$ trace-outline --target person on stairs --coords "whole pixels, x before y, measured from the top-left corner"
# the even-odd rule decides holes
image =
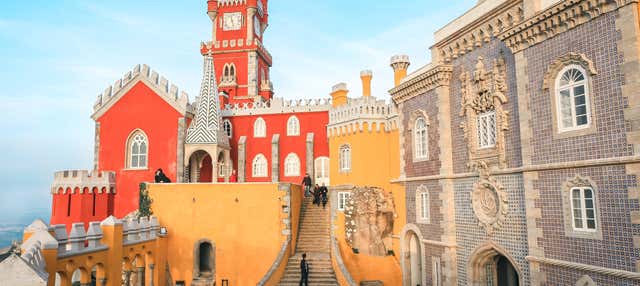
[[[322,201],[323,208],[324,210],[328,201],[328,190],[326,186],[325,186],[323,182],[322,185],[320,188],[320,193]]]
[[[303,177],[302,183],[304,190],[304,195],[305,197],[309,197],[311,195],[310,190],[311,192],[312,182],[312,181],[308,173],[307,172],[304,178]]]
[[[307,286],[309,285],[308,281],[309,269],[309,265],[306,260],[306,253],[303,253],[302,255],[302,259],[300,263],[301,273],[301,279],[299,285],[300,286],[304,285]]]
[[[313,204],[320,206],[320,187],[316,184],[313,191]]]

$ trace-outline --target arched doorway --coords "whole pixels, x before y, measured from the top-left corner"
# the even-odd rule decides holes
[[[413,224],[406,224],[401,233],[401,262],[403,281],[403,285],[407,286],[426,285],[425,261],[424,252],[424,248],[422,242],[422,237],[419,228]]]
[[[328,187],[330,183],[330,176],[329,174],[330,170],[329,166],[330,160],[328,157],[318,157],[317,159],[316,157],[314,164],[315,170],[315,183],[321,185],[324,183]]]
[[[193,266],[193,280],[196,283],[192,285],[210,285],[206,283],[202,284],[202,282],[210,282],[215,280],[215,246],[210,240],[206,239],[201,239],[195,243],[194,247]]]
[[[212,158],[207,152],[202,150],[194,151],[189,158],[189,162],[188,167],[185,173],[187,178],[188,182],[212,182],[213,171]]]
[[[469,285],[486,286],[484,285],[503,286],[516,286],[520,285],[520,273],[514,261],[508,256],[504,250],[493,244],[487,244],[480,247],[470,256],[469,265]]]

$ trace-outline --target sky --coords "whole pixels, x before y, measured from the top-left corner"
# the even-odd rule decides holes
[[[48,213],[51,201],[50,186],[55,170],[92,169],[94,123],[90,117],[96,96],[137,64],[147,64],[190,95],[192,102],[199,91],[202,67],[199,44],[210,39],[211,23],[206,13],[206,0],[163,1],[129,0],[94,1],[64,0],[35,0],[31,1],[0,1],[0,164],[0,222],[25,213]],[[476,0],[412,0],[390,1],[334,0],[309,1],[273,0],[269,2],[269,26],[265,33],[264,44],[273,56],[271,76],[276,96],[288,99],[309,98],[328,98],[332,85],[346,81],[352,97],[361,95],[360,70],[373,70],[372,94],[380,99],[389,99],[388,90],[393,86],[393,75],[388,61],[393,54],[408,54],[411,60],[410,72],[428,63],[434,32],[475,5]]]

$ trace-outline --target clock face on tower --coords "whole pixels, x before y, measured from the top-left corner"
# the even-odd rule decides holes
[[[241,27],[242,17],[242,13],[240,12],[235,12],[233,13],[225,13],[223,17],[223,30],[226,31],[235,30],[239,30]]]

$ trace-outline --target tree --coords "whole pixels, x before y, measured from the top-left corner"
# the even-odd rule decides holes
[[[144,217],[152,215],[153,213],[151,208],[152,200],[149,196],[146,183],[140,183],[139,188],[140,188],[139,197],[139,208],[138,217]]]

